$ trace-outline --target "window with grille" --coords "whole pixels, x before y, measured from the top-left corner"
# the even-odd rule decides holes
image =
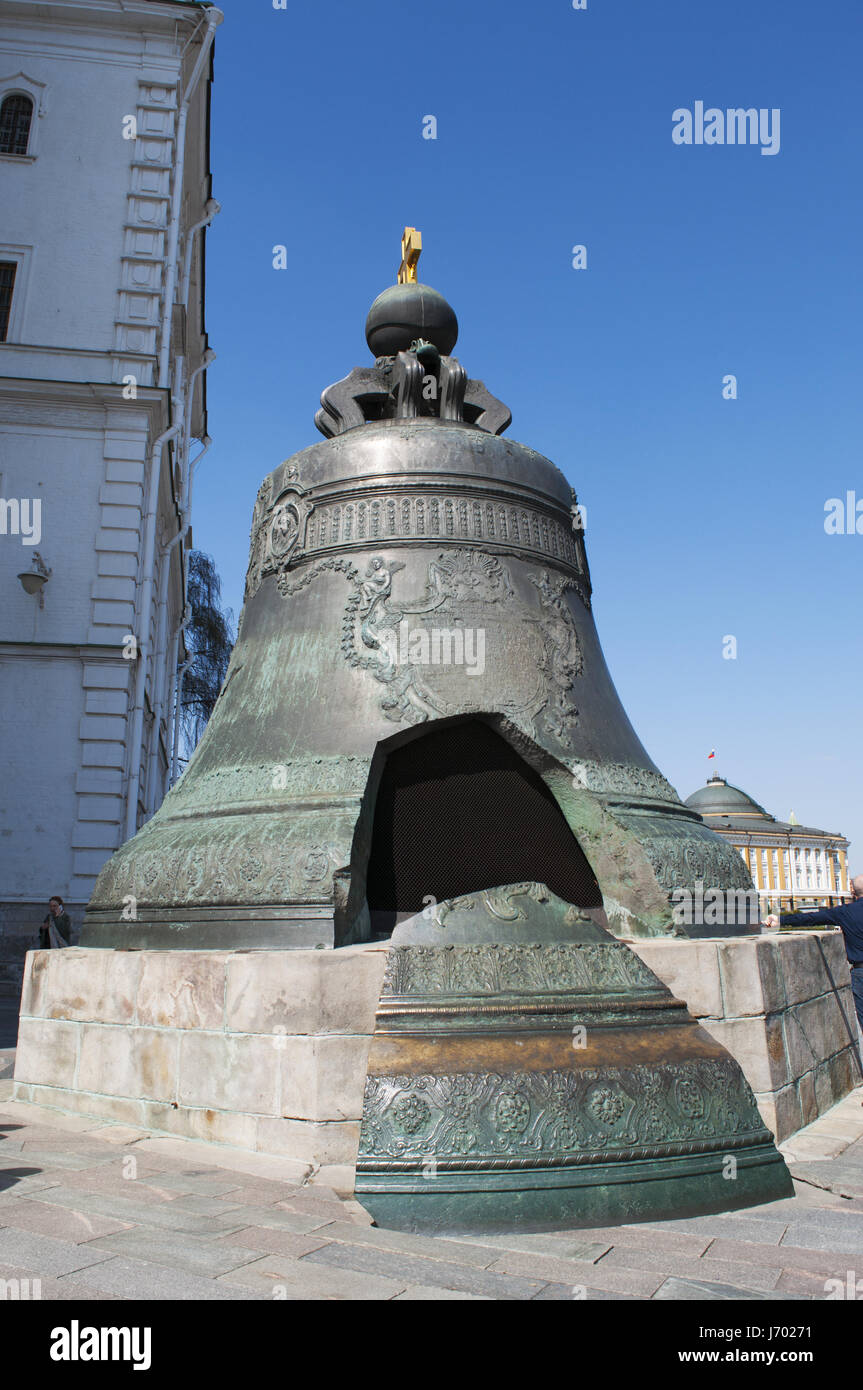
[[[6,342],[8,331],[17,264],[13,262],[0,262],[0,342]]]
[[[27,155],[30,130],[33,112],[33,101],[28,96],[21,94],[11,94],[5,98],[0,106],[0,154],[13,155]]]

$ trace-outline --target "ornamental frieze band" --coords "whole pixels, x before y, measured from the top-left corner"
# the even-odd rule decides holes
[[[590,1163],[613,1153],[619,1161],[709,1151],[720,1138],[725,1149],[743,1148],[764,1140],[766,1132],[754,1099],[736,1064],[730,1058],[627,1068],[607,1067],[578,1071],[367,1076],[358,1171],[375,1169],[385,1156],[393,1171],[420,1171],[433,1158],[439,1170],[454,1169]]]
[[[553,945],[517,945],[499,944],[435,947],[391,947],[382,996],[434,995],[465,996],[493,995],[514,991],[595,990],[599,985],[610,990],[646,989],[657,993],[657,978],[625,944],[589,942]]]
[[[628,764],[582,760],[573,766],[573,786],[598,793],[615,794],[665,801],[678,805],[680,801],[675,790],[661,774]]]
[[[570,518],[559,519],[551,511],[473,493],[429,493],[416,491],[314,504],[297,485],[295,496],[283,494],[271,508],[267,496],[260,498],[253,523],[247,597],[256,592],[263,576],[289,568],[303,558],[386,543],[417,542],[471,544],[553,562],[578,576],[577,592],[586,606],[590,607],[590,582],[582,533],[573,530]]]

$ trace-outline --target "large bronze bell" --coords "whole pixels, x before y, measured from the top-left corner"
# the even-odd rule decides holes
[[[620,938],[756,931],[757,902],[742,858],[682,803],[644,751],[617,697],[596,635],[580,508],[561,472],[533,449],[502,439],[511,413],[451,356],[458,323],[442,296],[415,281],[416,245],[407,238],[402,280],[372,305],[366,333],[377,359],[326,390],[315,422],[326,439],[294,455],[265,478],[255,503],[245,601],[237,641],[219,701],[189,766],[156,815],[104,866],[87,912],[82,945],[144,948],[333,948],[392,935],[389,976],[372,1041],[356,1189],[383,1224],[446,1230],[581,1224],[740,1206],[787,1194],[791,1184],[736,1061],[709,1038]],[[706,899],[728,904],[718,920],[676,919],[674,894]]]
[[[455,315],[439,293],[407,280],[380,295],[369,314],[367,337],[389,353],[326,390],[315,422],[327,439],[294,455],[265,478],[255,503],[245,603],[227,678],[209,725],[184,774],[153,818],[104,867],[89,905],[82,941],[92,946],[187,947],[328,947],[361,941],[437,899],[524,879],[544,882],[577,907],[603,904],[612,933],[627,936],[745,933],[757,919],[757,903],[743,858],[687,808],[651,762],[625,715],[606,668],[592,616],[590,577],[576,496],[554,464],[532,450],[501,438],[511,414],[449,354],[457,331]],[[696,903],[717,889],[730,906],[720,922],[676,921],[671,898],[685,889]]]

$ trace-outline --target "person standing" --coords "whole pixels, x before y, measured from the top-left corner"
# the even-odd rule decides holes
[[[70,945],[71,937],[71,921],[65,910],[62,898],[57,894],[49,900],[49,911],[44,920],[39,932],[40,949],[53,948],[62,948]]]
[[[831,925],[838,926],[843,933],[846,951],[851,972],[852,989],[858,1022],[863,1033],[863,873],[853,878],[851,882],[852,901],[844,905],[807,912],[774,914],[766,918],[765,923],[768,927]]]

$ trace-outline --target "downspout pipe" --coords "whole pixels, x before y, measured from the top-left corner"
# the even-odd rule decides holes
[[[178,670],[176,665],[179,652],[179,644],[191,620],[191,611],[186,600],[181,621],[175,636],[172,654],[172,666],[174,685],[171,697],[171,703],[173,707],[173,723],[172,754],[169,786],[174,786],[178,776],[180,720],[184,679],[187,671],[192,664],[193,658],[191,654]],[[193,474],[210,445],[209,435],[203,441],[204,447],[192,464],[191,473]],[[186,572],[185,581],[187,586],[188,576]]]
[[[184,309],[188,307],[191,273],[192,258],[195,244],[195,237],[200,230],[210,225],[215,217],[221,210],[221,206],[215,198],[210,198],[206,205],[205,215],[190,227],[186,235],[183,274],[178,302]]]
[[[143,569],[140,604],[137,622],[138,638],[134,701],[130,742],[130,763],[126,802],[125,839],[130,839],[136,832],[142,761],[142,743],[147,660],[146,654],[150,641],[150,628],[152,619],[155,552],[155,533],[163,446],[178,435],[182,426],[179,420],[162,432],[153,445],[143,533],[142,559]]]
[[[179,757],[180,713],[182,705],[182,694],[185,675],[192,662],[192,657],[189,657],[178,670],[176,687],[174,721],[172,758],[171,777],[171,786],[177,781]],[[178,634],[178,644],[180,636],[188,624],[189,616],[185,616]]]
[[[157,751],[158,730],[166,707],[170,718],[175,699],[176,668],[178,656],[180,634],[188,623],[187,608],[187,573],[182,556],[180,561],[183,604],[179,621],[170,638],[170,655],[166,668],[164,659],[167,636],[167,589],[169,578],[171,553],[188,535],[191,524],[191,486],[194,471],[211,446],[212,441],[208,435],[201,441],[203,447],[189,467],[180,529],[163,548],[162,573],[160,577],[159,661],[160,675],[154,727],[153,752]],[[147,805],[157,809],[153,803],[155,795],[155,773],[153,773],[149,784]],[[169,748],[174,729],[170,725],[167,740]],[[172,763],[169,753],[168,768],[169,774]],[[168,689],[167,702],[165,697],[166,685]]]
[[[156,784],[154,767],[162,718],[165,708],[165,691],[169,676],[165,666],[166,648],[168,644],[167,623],[168,590],[171,552],[188,534],[191,523],[191,496],[193,471],[210,447],[211,441],[208,435],[202,440],[203,448],[194,461],[189,463],[189,450],[192,412],[197,378],[212,363],[216,355],[212,349],[208,349],[199,365],[190,375],[186,386],[184,429],[182,437],[180,523],[177,533],[162,547],[157,608],[157,623],[156,660],[154,671],[154,721],[150,738],[148,782],[145,792],[145,807],[147,811],[155,811]],[[184,608],[186,599],[186,574],[181,562],[181,578]],[[172,657],[170,702],[173,697],[173,667],[176,663],[176,653]]]
[[[159,386],[165,390],[168,385],[171,326],[177,281],[177,263],[185,158],[186,129],[191,99],[211,52],[216,29],[224,20],[224,13],[213,5],[204,12],[205,30],[197,60],[182,97],[179,111],[175,143],[176,157],[166,258],[167,272],[161,328],[159,366]]]

